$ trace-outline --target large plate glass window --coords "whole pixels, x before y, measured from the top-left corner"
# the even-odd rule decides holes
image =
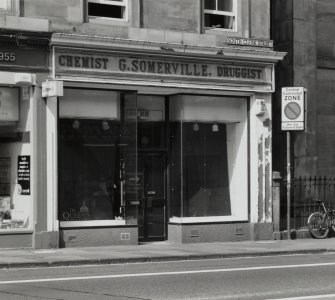
[[[134,113],[136,117],[136,93],[124,94],[112,91],[104,90],[73,89],[67,88],[64,92],[64,97],[60,100],[59,113],[59,207],[59,217],[61,227],[119,225],[129,224],[135,221],[137,213],[136,206],[132,205],[137,196],[136,186],[132,186],[132,178],[136,178],[136,146],[137,142],[136,119],[131,117]]]
[[[238,98],[184,95],[171,97],[170,104],[170,144],[171,148],[170,177],[170,222],[204,222],[227,221],[239,221],[248,219],[248,155],[247,148],[248,133],[247,110],[247,98]]]
[[[33,220],[34,178],[33,161],[30,134],[25,134],[32,131],[33,125],[29,116],[31,109],[31,100],[30,96],[31,90],[28,86],[20,89],[16,87],[6,87],[2,86],[0,89],[0,233],[7,233],[10,231],[31,231],[34,223]],[[20,133],[17,128],[21,128]]]
[[[128,0],[87,0],[87,13],[88,19],[106,19],[121,20],[128,21]]]
[[[236,30],[236,0],[204,0],[204,20],[206,29],[219,29],[232,30]]]

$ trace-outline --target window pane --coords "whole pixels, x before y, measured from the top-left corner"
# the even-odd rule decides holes
[[[216,10],[216,0],[205,0],[205,9]]]
[[[184,198],[183,202],[184,210],[184,217],[224,216],[231,215],[230,198],[227,157],[227,147],[226,128],[225,124],[209,123],[199,123],[183,122],[183,135],[188,137],[183,140],[183,176],[184,188],[183,192]]]
[[[118,143],[120,127],[117,121],[103,120],[94,120],[60,119],[59,124],[59,148],[60,152],[59,167],[59,197],[60,211],[59,220],[64,221],[95,220],[113,219],[119,216],[120,201],[117,192],[116,185],[120,168],[120,164],[118,160]]]
[[[138,148],[144,149],[155,148],[166,148],[165,127],[165,98],[160,96],[139,95],[137,104],[138,120]]]
[[[113,5],[104,4],[92,3],[88,3],[88,14],[89,16],[100,17],[112,18],[123,19],[124,17],[124,8],[123,6]]]
[[[221,11],[225,11],[232,12],[233,10],[233,0],[218,0],[218,10]]]
[[[235,17],[231,16],[218,15],[214,14],[210,14],[206,13],[205,16],[205,27],[215,28],[230,29],[234,30],[235,28]]]

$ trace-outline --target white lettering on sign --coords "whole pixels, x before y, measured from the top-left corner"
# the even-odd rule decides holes
[[[7,62],[15,62],[16,58],[16,54],[11,52],[6,52],[0,51],[0,62],[4,61]]]
[[[281,126],[282,130],[305,130],[305,110],[304,87],[283,87],[282,90],[282,99],[281,103],[282,107],[281,112],[281,117],[282,121]]]
[[[259,47],[267,47],[272,48],[273,46],[273,42],[272,40],[254,39],[245,38],[235,37],[227,37],[227,44],[234,45],[248,46]]]

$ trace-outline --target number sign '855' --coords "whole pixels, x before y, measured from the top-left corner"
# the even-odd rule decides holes
[[[4,61],[7,62],[15,62],[16,58],[16,54],[12,52],[4,52],[0,51],[0,62]]]

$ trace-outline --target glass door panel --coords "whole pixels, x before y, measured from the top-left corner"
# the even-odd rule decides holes
[[[166,180],[165,176],[166,154],[161,152],[155,152],[151,153],[143,153],[138,155],[138,174],[142,174],[142,182],[143,186],[142,197],[140,201],[138,222],[139,228],[139,238],[144,241],[153,240],[161,240],[166,238],[165,222],[166,202],[166,188],[165,184]]]

